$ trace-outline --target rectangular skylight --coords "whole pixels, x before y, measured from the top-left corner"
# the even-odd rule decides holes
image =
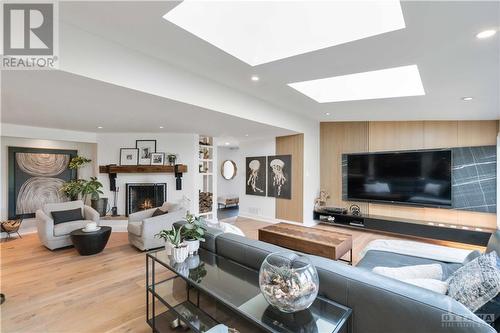
[[[372,1],[204,1],[195,1],[185,0],[162,17],[167,20],[248,64],[253,66],[345,43],[388,32],[405,28],[405,24],[400,4],[398,0]]]
[[[426,95],[425,94],[417,65],[410,65],[408,66],[398,67],[366,72],[313,80],[287,84],[291,87],[320,103],[360,100]]]

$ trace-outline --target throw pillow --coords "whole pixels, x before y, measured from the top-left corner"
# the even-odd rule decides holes
[[[54,225],[61,223],[79,220],[83,220],[84,219],[82,215],[82,210],[81,208],[77,208],[75,209],[59,211],[52,211],[51,213],[54,221]]]
[[[416,286],[436,292],[444,295],[447,292],[448,286],[447,282],[435,279],[419,278],[417,279],[406,279],[402,280],[402,281]]]
[[[395,279],[401,280],[408,279],[433,279],[442,280],[443,274],[442,266],[438,264],[425,264],[423,265],[418,265],[398,267],[376,267],[372,269],[373,272],[382,275]]]
[[[500,270],[497,265],[497,261],[498,257],[495,251],[492,252],[482,255],[463,266],[453,273],[449,280],[448,295],[461,303],[472,311],[475,312],[495,297],[500,293]]]
[[[153,212],[152,217],[154,217],[166,214],[168,213],[168,211],[164,211],[159,208],[158,208]]]

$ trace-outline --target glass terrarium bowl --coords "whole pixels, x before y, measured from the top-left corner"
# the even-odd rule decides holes
[[[260,269],[259,276],[259,283],[261,291],[267,302],[281,311],[291,313],[306,309],[313,303],[317,296],[319,287],[319,281],[316,269],[312,264],[308,257],[291,252],[283,252],[273,253],[267,256]]]

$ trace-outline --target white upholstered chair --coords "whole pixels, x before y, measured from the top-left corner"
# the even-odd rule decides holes
[[[160,209],[169,212],[166,214],[153,217],[153,214],[157,208],[153,208],[133,213],[128,215],[128,227],[127,225],[129,243],[133,245],[142,251],[161,247],[165,245],[165,241],[154,236],[162,230],[170,230],[175,222],[183,220],[186,214],[186,210],[179,204],[174,204],[165,202]]]
[[[35,215],[38,234],[39,238],[43,245],[44,245],[51,250],[72,245],[70,235],[71,231],[85,227],[87,223],[92,222],[99,224],[99,213],[89,206],[84,205],[83,201],[79,200],[75,201],[72,201],[60,203],[55,203],[45,204],[41,209],[37,210]],[[52,211],[59,211],[70,210],[80,208],[82,211],[83,220],[72,221],[61,223],[54,225],[54,221],[52,217]]]

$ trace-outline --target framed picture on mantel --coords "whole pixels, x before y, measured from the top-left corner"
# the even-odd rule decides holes
[[[156,153],[156,140],[136,140],[136,148],[139,149],[139,157],[138,164],[141,165],[151,165],[151,155],[152,153]]]
[[[138,158],[139,150],[136,148],[120,148],[120,165],[123,166],[129,166],[134,165],[134,166],[138,165]]]

